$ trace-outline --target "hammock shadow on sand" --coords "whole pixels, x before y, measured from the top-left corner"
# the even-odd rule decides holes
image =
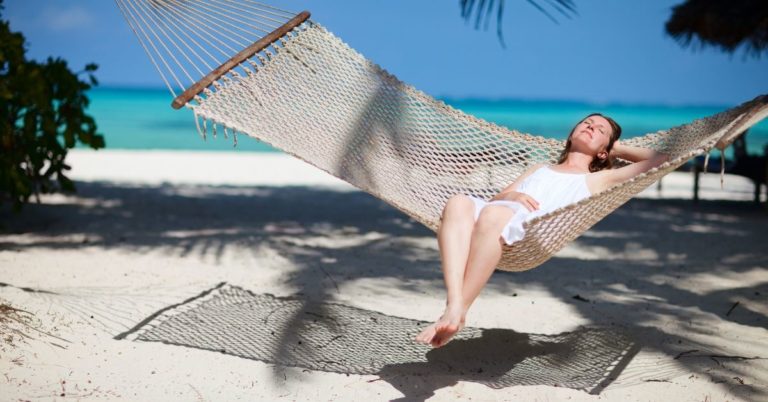
[[[162,309],[115,338],[156,342],[208,350],[284,366],[347,374],[377,375],[409,396],[431,394],[434,390],[462,381],[478,382],[496,389],[519,385],[546,385],[564,387],[598,393],[613,381],[639,351],[639,345],[623,332],[612,327],[581,327],[574,331],[553,335],[525,334],[505,329],[466,328],[448,345],[437,350],[411,341],[427,322],[398,317],[335,303],[307,303],[303,300],[254,293],[236,286],[222,283],[183,302]]]
[[[78,203],[31,204],[23,216],[0,216],[0,223],[10,226],[0,242],[0,248],[25,252],[47,249],[75,253],[94,246],[134,254],[159,253],[176,259],[199,258],[221,266],[227,253],[268,248],[289,259],[291,270],[285,271],[285,285],[302,295],[305,304],[372,291],[383,300],[412,300],[409,295],[442,290],[436,248],[414,240],[434,238],[426,228],[405,221],[398,211],[363,193],[299,187],[281,189],[190,186],[133,187],[119,184],[78,182]],[[721,325],[737,324],[764,331],[768,324],[760,303],[768,292],[765,282],[742,283],[747,287],[723,284],[700,293],[687,284],[704,276],[741,277],[768,263],[754,241],[765,238],[765,212],[750,202],[703,200],[693,207],[688,199],[670,200],[634,199],[572,244],[590,259],[562,254],[548,263],[545,269],[516,274],[496,272],[485,294],[502,295],[530,288],[544,288],[590,325],[618,324],[643,343],[642,352],[662,354],[643,366],[639,355],[610,387],[630,386],[648,381],[665,381],[681,375],[709,376],[721,366],[706,356],[674,359],[679,353],[695,349],[714,355],[735,353]],[[56,305],[75,308],[87,323],[91,314],[103,320],[110,336],[127,330],[152,312],[190,296],[187,290],[158,298],[158,289],[144,295],[140,310],[132,293],[116,299],[111,287],[101,292],[99,310],[86,306],[94,302],[93,296],[76,292],[66,302],[55,298]],[[740,360],[739,365],[711,380],[733,386],[737,376],[763,383],[763,376],[751,360]],[[764,390],[749,382],[734,389],[747,400],[766,399]],[[131,314],[113,325],[115,302]],[[517,314],[539,314],[532,306],[510,309]],[[316,242],[319,238],[344,240],[343,247],[331,247],[328,242]],[[366,240],[360,235],[376,231],[383,236]],[[287,336],[279,347],[288,350],[294,346]],[[655,325],[662,320],[679,323],[671,328]],[[573,300],[576,292],[593,302]],[[637,260],[639,249],[653,253]],[[296,323],[301,322],[303,310],[296,310]],[[729,310],[737,300],[741,302],[729,315]],[[757,346],[763,339],[756,335],[753,340]],[[337,212],[339,205],[345,206],[343,215]],[[19,237],[13,233],[26,233],[32,237]],[[83,235],[97,241],[83,242]],[[371,280],[375,287],[362,285]],[[751,188],[744,193],[751,198]]]

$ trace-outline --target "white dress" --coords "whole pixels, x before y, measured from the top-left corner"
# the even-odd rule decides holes
[[[586,174],[563,173],[554,171],[548,166],[542,166],[522,181],[516,191],[527,194],[539,203],[539,209],[531,212],[522,204],[518,202],[501,200],[489,201],[470,195],[475,205],[474,218],[476,222],[481,210],[487,205],[499,205],[506,206],[515,210],[515,214],[504,227],[501,234],[506,244],[510,245],[524,237],[525,233],[523,223],[537,217],[569,204],[574,203],[591,195],[586,182]]]

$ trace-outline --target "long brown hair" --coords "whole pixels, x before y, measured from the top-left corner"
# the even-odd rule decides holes
[[[574,126],[569,135],[564,149],[560,155],[557,163],[560,164],[565,162],[572,146],[571,138],[578,125],[589,117],[596,116],[600,116],[606,119],[611,126],[612,132],[606,151],[609,156],[603,160],[597,157],[594,157],[589,166],[590,172],[595,172],[606,169],[610,169],[612,166],[612,159],[610,158],[610,152],[615,141],[619,139],[622,130],[620,125],[611,118],[600,113],[591,113],[582,119]]]

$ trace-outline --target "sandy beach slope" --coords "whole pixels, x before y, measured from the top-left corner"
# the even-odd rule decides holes
[[[5,209],[0,212],[0,300],[3,304],[0,392],[3,400],[366,400],[392,400],[749,401],[768,400],[768,209],[751,202],[753,187],[745,178],[727,175],[723,191],[718,175],[704,175],[700,203],[691,202],[692,175],[675,172],[616,211],[540,268],[522,273],[496,272],[468,316],[468,331],[441,351],[402,342],[440,314],[444,295],[435,235],[386,204],[298,160],[278,154],[73,150],[68,158],[79,192],[73,196],[51,195],[16,216]]]

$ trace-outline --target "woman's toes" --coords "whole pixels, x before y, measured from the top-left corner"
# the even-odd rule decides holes
[[[431,340],[434,335],[435,331],[435,324],[431,324],[419,333],[415,338],[417,342],[426,344],[430,343]]]

